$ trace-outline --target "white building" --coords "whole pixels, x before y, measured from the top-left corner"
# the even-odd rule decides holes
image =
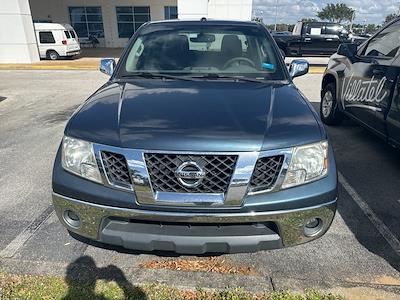
[[[199,19],[203,17],[219,19],[251,20],[252,0],[1,0],[0,11],[0,63],[19,63],[34,62],[39,60],[35,36],[32,22],[43,22],[68,23],[72,25],[80,38],[97,37],[102,47],[125,47],[130,36],[145,22],[158,20],[179,18],[180,19]]]

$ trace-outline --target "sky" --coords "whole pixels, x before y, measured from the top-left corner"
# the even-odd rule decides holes
[[[278,1],[278,6],[277,23],[294,23],[303,18],[311,18],[316,17],[316,13],[328,3],[344,3],[356,10],[356,17],[354,22],[362,24],[366,22],[367,24],[371,23],[380,24],[384,21],[386,15],[396,12],[398,14],[400,7],[400,0],[343,0],[339,1],[335,0],[253,0],[253,15],[261,17],[264,19],[264,23],[269,24],[273,24],[275,21],[275,5]]]

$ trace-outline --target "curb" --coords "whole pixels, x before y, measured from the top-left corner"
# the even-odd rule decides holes
[[[341,291],[342,294],[346,289],[361,288],[370,293],[373,292],[380,294],[379,299],[398,299],[397,295],[400,295],[400,285],[384,284],[379,284],[367,281],[351,282],[344,280],[338,280],[333,277],[319,280],[280,276],[277,274],[266,274],[259,276],[253,276],[233,274],[224,274],[205,272],[198,272],[171,270],[159,270],[138,268],[136,265],[132,267],[111,265],[116,272],[114,275],[112,270],[108,270],[108,276],[117,278],[121,272],[131,284],[135,285],[148,284],[162,284],[189,289],[205,288],[210,290],[229,288],[241,288],[244,290],[256,293],[262,291],[282,291],[289,290],[295,292],[301,292],[308,289],[316,289],[322,291]],[[21,275],[32,275],[65,276],[68,269],[76,271],[73,274],[84,280],[87,275],[83,270],[94,272],[100,272],[105,270],[106,266],[102,265],[97,267],[97,271],[85,265],[62,262],[48,262],[38,261],[12,259],[0,259],[0,269],[10,274]]]

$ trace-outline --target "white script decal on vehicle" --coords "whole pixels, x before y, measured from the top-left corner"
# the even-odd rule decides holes
[[[384,100],[387,95],[387,91],[383,91],[387,78],[385,77],[377,81],[374,76],[369,80],[365,81],[361,79],[353,79],[354,74],[352,74],[347,80],[346,77],[343,81],[342,90],[342,94],[341,96],[343,107],[360,107],[380,111],[381,109],[373,105],[369,105],[369,103],[373,103],[378,104]],[[354,102],[354,104],[345,104],[345,102]]]

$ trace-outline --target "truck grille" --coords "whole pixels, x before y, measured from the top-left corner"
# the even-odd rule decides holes
[[[122,187],[130,187],[132,183],[129,173],[126,160],[123,155],[111,152],[102,151],[101,154],[102,159],[106,175],[111,184]]]
[[[276,155],[278,156],[263,157],[258,159],[251,178],[250,185],[250,191],[253,192],[264,190],[268,190],[272,188],[275,184],[277,180],[281,170],[283,163],[284,159],[284,155]]]
[[[237,155],[191,155],[169,154],[155,154],[145,153],[145,159],[152,185],[153,190],[161,192],[194,193],[224,193],[227,191],[235,166],[237,159]],[[200,184],[194,187],[187,187],[182,185],[178,180],[175,174],[177,168],[185,162],[190,162],[188,161],[195,162],[205,171],[205,175]]]

